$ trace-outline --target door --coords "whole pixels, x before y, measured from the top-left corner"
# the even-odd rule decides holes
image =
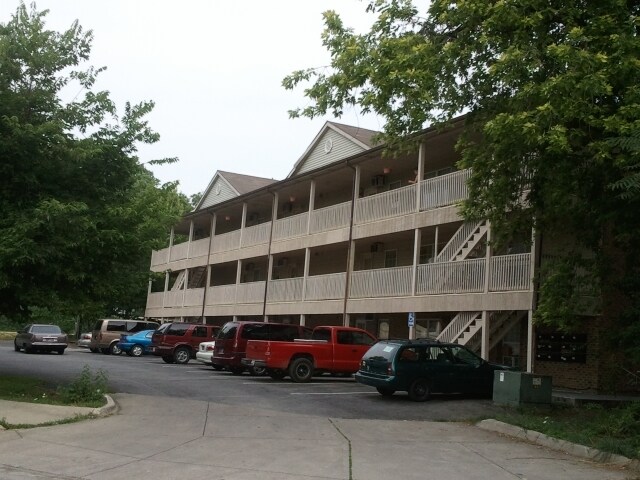
[[[364,355],[375,342],[374,338],[365,332],[346,330],[336,330],[336,343],[334,346],[334,369],[339,372],[354,373],[358,370],[361,360]]]

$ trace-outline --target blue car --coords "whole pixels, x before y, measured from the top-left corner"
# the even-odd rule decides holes
[[[133,334],[121,334],[121,338],[117,345],[123,352],[130,356],[138,357],[144,354],[151,353],[150,348],[152,341],[152,336],[155,330],[144,330]]]

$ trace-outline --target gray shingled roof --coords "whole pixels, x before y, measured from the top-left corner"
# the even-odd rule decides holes
[[[373,147],[377,145],[373,140],[374,135],[379,134],[380,132],[359,127],[351,126],[337,123],[333,122],[327,122],[346,133],[348,135],[368,146]]]
[[[223,171],[218,171],[218,174],[228,181],[231,186],[241,195],[258,189],[277,182],[277,180],[229,172]]]

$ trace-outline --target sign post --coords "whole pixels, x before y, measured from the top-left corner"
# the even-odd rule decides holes
[[[415,339],[415,312],[409,312],[408,315],[408,319],[407,323],[409,328],[409,339]]]

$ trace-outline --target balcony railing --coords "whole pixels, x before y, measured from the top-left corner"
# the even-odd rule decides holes
[[[358,199],[356,205],[354,222],[358,224],[411,213],[416,212],[416,193],[415,186],[410,185],[382,193],[363,198]]]
[[[530,289],[531,279],[531,253],[525,253],[523,254],[507,255],[491,257],[490,262],[491,274],[489,287],[491,291],[503,291],[526,290]]]
[[[242,232],[242,247],[246,247],[268,243],[269,241],[271,230],[271,222],[267,222],[261,224],[245,228]]]
[[[276,280],[272,280],[269,282],[267,298],[268,302],[286,302],[301,301],[302,295],[303,277],[295,277],[297,278],[292,278]]]
[[[304,300],[314,301],[321,300],[340,299],[344,298],[346,277],[346,273],[336,273],[332,274],[313,276],[308,277],[306,281],[305,293]]]
[[[170,249],[166,248],[161,250],[156,251],[152,251],[151,266],[152,267],[159,265],[162,265],[168,263],[168,254],[169,250]]]
[[[227,285],[213,286],[208,288],[207,295],[207,305],[231,305],[236,303],[236,284]]]
[[[464,170],[448,174],[425,180],[420,182],[421,196],[421,201],[420,210],[427,210],[453,204],[468,197],[468,189],[466,183],[471,173],[470,169]]]
[[[412,271],[412,266],[399,267],[357,271],[353,272],[349,296],[353,298],[386,297],[389,296],[406,296],[411,295]]]
[[[146,307],[149,308],[159,308],[163,306],[164,294],[164,292],[153,292],[148,294]]]
[[[195,288],[193,289],[188,289],[185,291],[184,302],[184,306],[200,306],[203,304],[204,296],[204,288]]]
[[[165,292],[164,301],[164,307],[181,307],[183,304],[184,290],[177,290],[175,291],[169,291]]]
[[[212,252],[216,253],[234,250],[239,248],[240,240],[240,230],[236,230],[231,232],[219,235],[215,235],[212,240]]]
[[[484,291],[484,285],[486,261],[484,258],[453,262],[424,264],[418,266],[417,277],[417,283],[416,294],[421,295],[455,293],[478,293]]]
[[[264,301],[265,285],[265,281],[259,281],[255,282],[245,283],[238,284],[237,293],[237,303],[242,304],[261,303]]]
[[[350,225],[350,211],[351,201],[341,203],[312,211],[310,225],[310,233],[315,233],[332,230]]]
[[[170,261],[176,261],[186,259],[187,257],[189,242],[185,242],[180,244],[172,246],[170,250]]]
[[[273,233],[273,240],[281,240],[291,238],[293,238],[307,234],[308,222],[309,214],[307,212],[289,217],[276,220],[274,224]]]

